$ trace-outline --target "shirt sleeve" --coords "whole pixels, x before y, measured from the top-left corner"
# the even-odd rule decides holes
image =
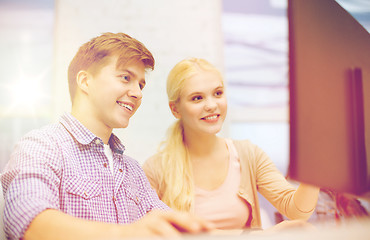
[[[165,210],[170,210],[170,209],[165,203],[160,200],[156,192],[152,187],[142,167],[137,163],[137,166],[136,166],[141,179],[142,179],[142,183],[144,187],[146,194],[146,198],[147,204],[150,204],[151,206],[150,210],[156,209]]]
[[[281,213],[291,219],[308,219],[311,215],[315,209],[309,212],[303,212],[297,208],[294,202],[294,195],[297,189],[286,180],[286,179],[276,167],[267,154],[261,149],[257,146],[254,146],[254,151],[256,159],[257,175],[257,184],[259,192]]]
[[[59,171],[58,160],[58,149],[39,132],[34,132],[20,140],[12,154],[10,160],[1,176],[1,182],[4,189],[5,200],[4,219],[4,230],[9,239],[18,239],[22,238],[29,225],[36,216],[46,209],[59,209],[59,192],[58,187],[60,182],[58,177]]]

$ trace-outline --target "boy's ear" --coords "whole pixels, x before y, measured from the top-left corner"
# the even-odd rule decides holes
[[[86,71],[82,70],[78,72],[76,78],[77,87],[83,91],[83,92],[87,93],[88,91],[88,79],[89,81],[88,73]]]
[[[181,117],[181,115],[178,110],[176,104],[176,102],[169,102],[169,106],[171,110],[171,111],[175,118],[180,119]]]

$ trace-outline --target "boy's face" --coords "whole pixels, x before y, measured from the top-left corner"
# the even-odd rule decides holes
[[[94,119],[99,127],[108,128],[112,130],[114,128],[123,128],[127,127],[131,116],[136,112],[141,103],[142,97],[142,90],[145,85],[145,65],[140,61],[131,61],[118,69],[116,69],[117,57],[109,57],[111,58],[107,65],[103,66],[100,71],[93,75],[89,75],[89,94],[90,106],[92,106]]]

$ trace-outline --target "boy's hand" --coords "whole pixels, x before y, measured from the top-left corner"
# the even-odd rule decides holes
[[[182,233],[188,233],[192,234],[204,232],[207,232],[213,229],[212,225],[204,220],[191,214],[174,211],[167,211],[153,210],[141,219],[135,223],[128,225],[129,226],[131,225],[137,232],[133,233],[133,235],[140,236],[151,236],[155,235],[160,236],[170,237],[178,236]]]

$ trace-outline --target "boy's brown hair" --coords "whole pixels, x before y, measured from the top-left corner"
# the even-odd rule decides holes
[[[126,34],[122,33],[110,33],[108,32],[92,39],[81,46],[69,65],[68,72],[68,76],[69,90],[72,103],[73,101],[76,90],[76,76],[80,70],[88,71],[93,74],[99,71],[106,63],[107,57],[114,56],[118,56],[117,67],[121,66],[132,60],[135,60],[143,62],[146,69],[153,70],[155,61],[151,53],[142,43]]]

